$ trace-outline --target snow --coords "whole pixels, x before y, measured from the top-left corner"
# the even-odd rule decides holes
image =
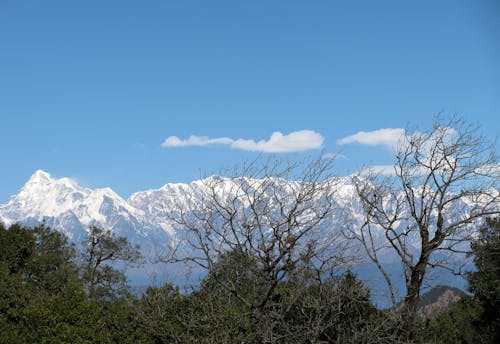
[[[189,184],[177,183],[166,184],[158,189],[152,189],[134,193],[126,201],[110,188],[89,189],[81,186],[70,178],[55,178],[43,170],[37,170],[17,194],[11,197],[6,204],[0,205],[0,221],[7,225],[17,222],[33,224],[45,220],[48,224],[65,233],[74,240],[78,240],[92,224],[124,235],[142,246],[147,243],[168,245],[179,240],[184,229],[170,220],[167,215],[177,207],[187,207],[200,201],[207,193],[206,184],[207,180],[196,180]],[[364,218],[361,205],[354,194],[354,187],[349,177],[337,179],[335,198],[339,205],[347,207],[354,226],[362,222]],[[255,188],[260,186],[262,181],[248,178],[237,180],[215,176],[211,176],[208,181],[217,182],[216,192],[222,200],[237,194],[239,182],[245,182]],[[286,181],[277,179],[276,184],[284,186],[281,190],[285,198],[292,193],[294,188],[300,187],[300,183],[282,183]],[[329,222],[330,227],[317,230],[319,235],[326,235],[338,221],[332,216]],[[466,202],[459,205],[461,211],[474,205]],[[268,199],[272,203],[272,196]],[[316,201],[321,202],[319,196]]]

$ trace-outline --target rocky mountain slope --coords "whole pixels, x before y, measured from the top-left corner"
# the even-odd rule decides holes
[[[460,300],[465,294],[462,290],[453,287],[440,285],[433,288],[429,291],[423,295],[422,295],[418,305],[418,313],[420,317],[428,319],[430,318],[434,318],[441,312],[448,310],[452,304]]]

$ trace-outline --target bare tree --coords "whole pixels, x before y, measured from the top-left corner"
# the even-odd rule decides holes
[[[178,242],[188,242],[186,246],[178,247],[161,260],[168,262],[179,261],[192,263],[208,272],[212,282],[224,290],[248,310],[252,328],[250,332],[257,336],[256,342],[273,342],[283,314],[269,306],[278,291],[280,284],[298,279],[319,281],[333,274],[336,268],[345,263],[346,243],[332,228],[331,223],[337,179],[331,176],[332,160],[321,157],[316,160],[304,162],[299,164],[259,159],[241,167],[236,167],[230,174],[231,178],[211,177],[202,180],[200,188],[193,191],[187,203],[180,204],[168,216],[186,230],[186,237]],[[251,278],[252,291],[239,287],[242,278],[229,278],[225,268],[220,267],[229,252],[241,260],[251,262],[243,266],[246,279]],[[300,288],[306,290],[308,282],[295,284],[296,300],[300,300]],[[232,277],[243,272],[230,270]]]
[[[468,251],[468,244],[476,232],[477,224],[485,218],[499,213],[499,166],[494,144],[489,144],[485,138],[479,134],[478,127],[470,125],[458,117],[445,120],[437,115],[430,131],[405,131],[398,144],[393,177],[365,171],[353,177],[353,184],[364,210],[365,219],[360,229],[353,232],[371,259],[382,273],[389,287],[392,301],[396,302],[393,284],[389,275],[384,269],[380,256],[381,252],[393,251],[403,265],[405,274],[406,294],[401,308],[404,328],[407,332],[412,330],[423,281],[430,268],[440,267],[458,273],[445,257],[452,255],[456,257]]]

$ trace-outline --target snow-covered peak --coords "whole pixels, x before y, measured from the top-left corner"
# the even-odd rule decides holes
[[[40,169],[39,169],[31,176],[26,184],[31,184],[46,183],[50,182],[54,180],[52,176],[48,173]]]
[[[53,177],[48,173],[42,170],[37,170],[30,178],[22,188],[20,193],[39,193],[43,192],[47,190],[56,188],[60,190],[64,189],[68,191],[82,191],[87,193],[91,190],[80,186],[73,180],[69,178],[63,178],[57,179]]]
[[[67,178],[55,179],[48,173],[38,169],[31,177],[18,193],[10,198],[7,204],[0,207],[5,217],[20,216],[36,218],[42,216],[55,216],[65,212],[74,207],[75,203],[84,198],[90,193],[89,189],[78,186],[75,182]]]
[[[0,205],[0,215],[6,223],[10,223],[30,219],[41,221],[48,218],[59,218],[71,214],[85,227],[93,224],[108,228],[114,226],[120,216],[128,219],[140,216],[144,212],[131,206],[110,188],[105,188],[93,190],[81,186],[75,181],[69,178],[56,179],[46,172],[38,169],[16,195],[12,196],[5,205]]]

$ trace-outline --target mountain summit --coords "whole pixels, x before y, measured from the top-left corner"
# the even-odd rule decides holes
[[[85,233],[89,226],[95,225],[121,233],[126,236],[132,236],[143,231],[147,224],[144,218],[142,210],[132,207],[112,190],[108,188],[96,189],[94,190],[80,186],[74,181],[68,178],[55,179],[48,173],[38,169],[17,194],[11,197],[6,204],[0,206],[0,220],[7,224],[18,222],[29,225],[34,225],[42,222],[63,232],[72,240],[79,241]]]
[[[52,176],[48,173],[42,170],[37,170],[30,178],[28,182],[26,183],[30,184],[29,183],[33,184],[38,183],[49,182],[53,180]]]

